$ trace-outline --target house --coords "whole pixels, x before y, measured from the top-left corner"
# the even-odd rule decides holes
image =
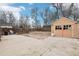
[[[76,21],[63,17],[61,18],[53,23],[52,22],[51,29],[51,34],[52,36],[63,37],[77,37],[75,38],[79,37],[78,34],[78,26]]]
[[[9,32],[13,30],[13,27],[11,26],[3,25],[1,26],[0,27],[1,31],[0,29],[2,35],[9,35],[11,33]]]

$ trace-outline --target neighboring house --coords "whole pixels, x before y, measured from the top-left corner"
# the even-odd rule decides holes
[[[2,25],[4,26],[0,26],[2,36],[3,35],[7,35],[11,34],[10,31],[13,30],[13,27],[8,25],[9,26],[6,25]]]
[[[51,35],[59,37],[73,37],[78,38],[78,27],[77,22],[76,22],[73,20],[63,17],[53,23],[51,26]]]

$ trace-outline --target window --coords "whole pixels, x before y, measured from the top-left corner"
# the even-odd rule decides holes
[[[68,26],[71,27],[71,25]]]
[[[63,25],[63,28],[64,30],[68,29],[68,25]]]
[[[67,30],[67,29],[71,28],[71,25],[63,25],[63,30]]]
[[[58,26],[56,26],[55,29],[57,30],[61,30],[62,29],[60,25]]]
[[[71,29],[71,25],[63,25],[64,26],[62,27],[62,25],[61,25],[59,25],[54,28],[57,30],[62,30],[62,28],[64,29],[63,30]]]

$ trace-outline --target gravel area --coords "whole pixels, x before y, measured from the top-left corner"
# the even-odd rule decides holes
[[[9,36],[4,36],[2,37],[2,41],[0,43],[0,56],[79,56],[79,40],[78,39],[68,38],[54,37],[50,36],[46,36],[46,38],[43,38],[40,40],[37,38],[30,36],[32,37],[25,35],[7,35]]]

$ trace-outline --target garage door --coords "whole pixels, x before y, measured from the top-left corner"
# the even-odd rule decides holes
[[[63,25],[62,32],[63,37],[72,37],[72,29],[71,25]]]
[[[55,28],[55,36],[64,37],[72,37],[72,26],[70,25],[57,25]]]

